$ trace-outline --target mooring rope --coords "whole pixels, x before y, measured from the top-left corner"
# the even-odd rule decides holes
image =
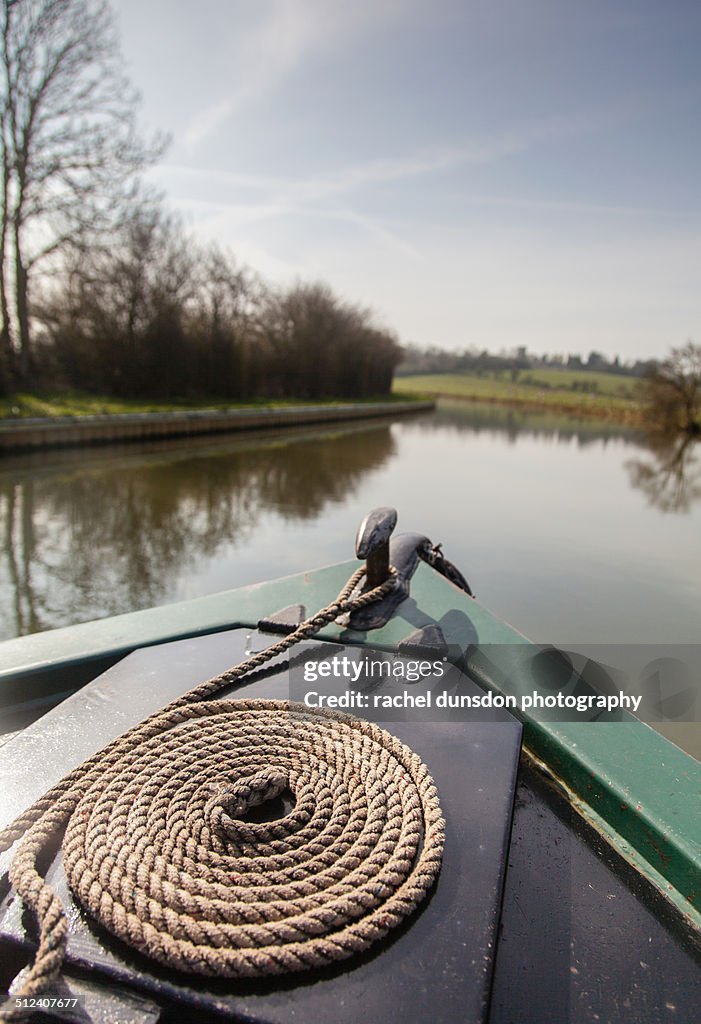
[[[393,577],[364,594],[354,594],[364,570],[355,572],[334,601],[287,636],[233,668],[195,687],[82,763],[0,833],[0,851],[22,837],[10,868],[10,882],[37,918],[40,944],[33,963],[14,980],[11,1002],[44,993],[61,971],[69,931],[63,904],[38,871],[37,859],[56,834],[62,832],[65,875],[77,899],[113,934],[160,963],[183,971],[212,976],[243,978],[299,971],[332,963],[369,948],[416,908],[436,880],[442,857],[444,826],[436,787],[420,757],[377,725],[338,712],[313,711],[291,701],[207,699],[347,612],[384,597],[394,586]],[[244,820],[249,808],[290,791],[295,805],[279,819],[267,823]],[[3,1015],[10,1019],[16,1013],[8,1002]]]

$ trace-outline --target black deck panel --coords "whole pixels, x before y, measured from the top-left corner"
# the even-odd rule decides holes
[[[182,1019],[199,1010],[227,1014],[231,1020],[289,1023],[356,1024],[360,1021],[447,1024],[485,1021],[488,1010],[521,733],[520,724],[504,715],[502,721],[479,720],[454,722],[407,721],[382,723],[424,758],[439,787],[447,828],[444,864],[435,891],[412,918],[364,956],[328,969],[260,982],[201,981],[154,966],[91,923],[73,905],[69,911],[73,926],[67,959],[74,965],[98,964],[105,977],[181,1007]],[[248,631],[239,630],[137,651],[0,749],[0,774],[10,781],[1,798],[1,821],[12,817],[66,770],[99,746],[194,684],[242,659]],[[3,903],[0,938],[16,944],[28,942],[19,900]],[[242,689],[241,696],[288,698],[287,672],[279,671]],[[50,867],[51,882],[70,900],[59,860]],[[254,638],[257,648],[270,641]]]
[[[490,1024],[697,1024],[701,1019],[701,957],[698,934],[692,936],[662,896],[656,894],[644,877],[627,864],[543,776],[524,760],[520,766],[494,980]]]

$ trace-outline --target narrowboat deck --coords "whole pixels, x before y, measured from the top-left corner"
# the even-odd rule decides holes
[[[63,982],[82,1002],[78,1017],[65,1008],[60,1019],[153,1021],[227,1019],[254,1021],[467,1021],[514,1022],[564,1021],[694,1021],[701,992],[698,896],[701,866],[698,817],[699,764],[624,711],[611,721],[575,722],[491,709],[426,714],[418,709],[378,709],[379,724],[411,746],[428,765],[437,782],[447,824],[444,863],[432,896],[399,928],[362,956],[310,973],[256,981],[213,981],[188,977],[155,965],[108,935],[77,908],[63,878],[59,855],[48,874],[69,910],[71,930]],[[0,825],[4,825],[85,757],[193,685],[269,645],[273,638],[256,627],[274,611],[299,602],[311,610],[327,605],[357,565],[345,564],[189,602],[4,643],[1,681],[5,728],[23,729],[0,748],[0,771],[5,780]],[[427,627],[439,627],[464,694],[520,695],[529,684],[522,655],[527,641],[421,560],[411,575],[409,593],[384,626],[362,632],[335,623],[222,696],[300,699],[317,686],[305,682],[300,666],[307,659],[388,657],[397,662],[418,654],[402,644]],[[2,980],[6,986],[33,946],[32,925],[7,885],[5,853],[0,921]],[[447,681],[433,676],[409,687],[390,681],[390,692],[445,690]]]

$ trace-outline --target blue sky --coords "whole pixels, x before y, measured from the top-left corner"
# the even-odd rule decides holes
[[[142,125],[171,133],[171,147],[151,176],[196,234],[216,240],[271,281],[326,280],[341,296],[370,308],[405,341],[456,349],[470,346],[584,354],[594,349],[626,358],[659,355],[691,338],[701,342],[701,205],[700,200],[701,4],[653,0],[354,0],[147,0],[113,0],[129,72],[142,97]]]

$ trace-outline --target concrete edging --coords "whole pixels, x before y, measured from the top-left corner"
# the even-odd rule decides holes
[[[435,401],[422,401],[361,403],[256,409],[250,408],[223,410],[198,410],[179,412],[122,414],[97,416],[18,419],[0,421],[0,453],[46,448],[145,440],[160,437],[171,437],[229,432],[350,420],[423,411],[435,408]]]

